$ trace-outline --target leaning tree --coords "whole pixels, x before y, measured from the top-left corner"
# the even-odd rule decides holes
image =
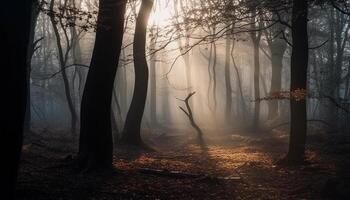
[[[144,111],[146,101],[148,85],[148,79],[149,73],[147,64],[145,47],[146,43],[146,37],[147,27],[149,16],[153,6],[153,0],[143,0],[136,20],[135,35],[134,34],[133,52],[135,75],[135,81],[134,92],[132,100],[126,119],[122,137],[121,141],[125,144],[131,145],[142,146],[144,145],[142,141],[140,133],[142,118]]]
[[[97,24],[96,39],[91,62],[82,99],[81,108],[81,121],[78,160],[80,169],[85,170],[92,170],[98,168],[108,168],[112,166],[113,150],[111,123],[111,102],[113,91],[115,75],[117,70],[118,62],[122,44],[124,28],[124,17],[127,0],[99,0],[99,11]]]

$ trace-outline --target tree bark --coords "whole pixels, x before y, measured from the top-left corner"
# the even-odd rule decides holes
[[[83,95],[81,106],[81,125],[78,158],[80,169],[92,170],[98,168],[108,168],[112,166],[113,151],[113,147],[111,125],[111,102],[116,72],[123,39],[124,21],[124,17],[126,5],[126,0],[100,0],[95,45]]]
[[[307,0],[293,0],[292,23],[292,37],[293,43],[291,61],[291,83],[290,88],[291,92],[292,92],[298,89],[301,89],[306,91],[307,81],[308,53],[308,36],[307,27],[308,5]],[[307,126],[306,99],[298,100],[292,97],[290,100],[291,118],[291,125],[289,147],[288,153],[286,159],[288,163],[293,164],[298,164],[304,161]]]
[[[1,146],[1,154],[4,161],[2,164],[3,169],[0,172],[0,179],[1,187],[0,191],[2,199],[15,199],[15,188],[19,163],[20,159],[23,134],[23,126],[26,108],[27,82],[27,60],[31,20],[32,0],[14,0],[12,1],[3,1],[0,10],[0,15],[1,19],[0,26],[3,27],[0,33],[0,37],[2,40],[0,57],[2,68],[0,82],[0,89],[5,96],[0,99],[0,105],[2,105],[0,122]]]
[[[122,138],[122,143],[139,146],[143,145],[140,133],[142,118],[144,111],[147,94],[148,84],[148,77],[149,75],[146,57],[145,53],[146,37],[147,26],[150,13],[153,6],[153,0],[143,0],[137,18],[136,23],[134,40],[133,47],[134,64],[135,72],[135,81],[134,92],[130,108],[127,115],[123,133]]]

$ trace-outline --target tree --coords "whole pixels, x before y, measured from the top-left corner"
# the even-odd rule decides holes
[[[147,95],[148,83],[148,78],[149,74],[145,52],[146,38],[147,25],[150,13],[153,6],[153,0],[143,0],[136,20],[135,35],[134,34],[133,52],[135,75],[135,83],[133,96],[131,104],[127,115],[122,137],[122,142],[126,144],[139,146],[143,144],[140,133],[142,117],[144,112],[145,104]]]
[[[279,23],[271,27],[269,31],[265,31],[267,40],[267,43],[270,50],[271,56],[271,63],[272,73],[270,91],[270,95],[274,95],[272,94],[281,90],[282,78],[281,80],[282,75],[283,59],[287,46],[287,44],[281,37],[282,33],[283,35],[285,31],[285,26]],[[268,119],[273,119],[278,116],[278,100],[270,100],[268,103]],[[272,19],[276,20],[277,16],[274,13]]]
[[[225,55],[225,87],[226,95],[225,93],[226,99],[226,105],[225,114],[226,122],[230,123],[232,119],[232,94],[231,75],[230,63],[231,47],[231,39],[233,38],[228,37],[226,38]]]
[[[35,0],[32,5],[31,18],[31,29],[29,35],[29,46],[27,58],[27,93],[28,91],[27,100],[27,107],[24,125],[24,131],[26,132],[30,132],[31,130],[31,94],[30,83],[31,67],[31,63],[34,52],[38,49],[37,45],[39,41],[43,39],[43,38],[34,41],[36,22],[37,24],[37,20],[39,13],[39,1]]]
[[[111,102],[116,72],[123,39],[124,21],[124,17],[126,6],[126,0],[100,0],[95,45],[83,95],[81,106],[81,125],[78,158],[80,169],[92,170],[98,168],[108,168],[112,166],[113,151],[113,147],[111,125]]]
[[[77,113],[75,109],[70,86],[67,73],[66,70],[66,66],[68,59],[69,53],[71,49],[71,43],[73,43],[73,38],[69,39],[68,34],[66,28],[63,23],[62,18],[55,16],[54,12],[54,8],[55,0],[51,0],[50,5],[50,9],[51,13],[49,14],[51,22],[56,39],[58,54],[58,59],[61,71],[62,79],[63,79],[65,95],[70,113],[71,115],[71,133],[73,137],[76,135],[76,129],[78,117]],[[63,30],[66,37],[65,38],[66,45],[67,43],[66,51],[64,52],[61,40],[61,38],[58,27],[58,23],[60,25]],[[65,12],[65,7],[63,7],[62,11]],[[66,7],[66,2],[65,5]]]
[[[260,62],[259,49],[262,33],[261,28],[262,30],[262,21],[258,22],[258,27],[256,25],[257,21],[259,21],[257,15],[259,15],[259,11],[257,12],[256,8],[253,7],[251,13],[252,13],[251,22],[251,30],[250,35],[253,45],[254,68],[254,98],[256,99],[255,104],[254,111],[253,128],[255,129],[259,128],[260,107],[260,101],[258,100],[260,97]],[[257,27],[260,31],[253,31],[257,29]]]
[[[291,82],[290,89],[291,93],[296,95],[291,95],[290,101],[291,123],[289,149],[286,158],[287,163],[292,164],[298,164],[303,162],[305,154],[305,149],[307,126],[306,98],[298,98],[297,93],[300,92],[306,92],[307,82],[308,54],[308,34],[307,29],[308,5],[307,0],[294,0],[292,10],[292,41],[293,41],[291,61]]]
[[[157,98],[156,93],[157,85],[156,68],[156,64],[157,54],[156,52],[151,55],[150,62],[150,116],[151,124],[152,126],[156,126],[158,125],[157,116]],[[153,51],[155,50],[156,46],[157,35],[158,33],[154,30],[156,29],[157,30],[159,28],[155,28],[155,26],[151,28],[151,35],[152,37],[150,41],[150,50]]]
[[[194,119],[193,113],[189,103],[189,99],[197,92],[190,92],[185,99],[177,99],[184,102],[186,107],[186,109],[180,106],[179,105],[180,110],[182,110],[188,118],[192,127],[196,130],[197,134],[197,138],[199,141],[201,145],[203,141],[203,133],[202,131],[197,124]]]
[[[0,57],[2,64],[0,83],[0,90],[7,96],[1,98],[0,102],[2,106],[2,116],[0,120],[0,131],[2,139],[1,147],[7,147],[6,151],[2,149],[2,153],[4,161],[2,165],[5,168],[0,172],[1,194],[2,199],[14,199],[15,193],[15,187],[21,151],[23,131],[23,126],[26,109],[27,81],[27,54],[29,43],[29,38],[31,21],[32,1],[28,0],[23,1],[15,0],[3,2],[0,8],[1,26],[0,36],[3,41],[1,47],[1,52]]]
[[[184,61],[186,69],[187,92],[190,93],[193,86],[192,85],[191,63],[190,56],[190,52],[185,53],[186,49],[190,47],[190,37],[191,33],[190,31],[190,27],[188,23],[188,18],[184,17],[184,21],[183,23],[185,27],[181,30],[180,28],[177,29],[177,33],[179,38],[178,41],[179,49],[184,60]],[[188,0],[185,5],[184,2],[180,0],[175,0],[174,3],[174,7],[175,15],[174,19],[176,20],[176,24],[180,24],[179,20],[180,16],[178,8],[178,4],[182,12],[183,12],[183,16],[186,16],[189,14],[187,10],[188,4],[192,4]],[[180,36],[181,36],[181,34],[184,34],[185,38],[184,39],[184,43],[183,41]],[[189,102],[191,106],[192,102],[190,98]],[[181,31],[184,31],[184,33],[181,33]]]

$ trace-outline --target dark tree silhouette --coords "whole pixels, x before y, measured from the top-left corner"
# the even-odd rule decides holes
[[[148,85],[148,78],[149,74],[145,52],[146,38],[147,25],[150,13],[153,6],[153,0],[143,0],[137,17],[135,31],[133,47],[133,51],[135,74],[135,81],[134,92],[130,108],[127,115],[122,137],[122,143],[130,145],[136,145],[141,146],[143,144],[140,133],[141,124],[142,118],[144,111],[147,93]]]
[[[126,5],[126,0],[100,0],[99,5],[99,11],[95,44],[92,58],[86,82],[81,105],[81,124],[78,159],[80,168],[89,170],[99,168],[107,168],[112,166],[113,148],[111,125],[111,102],[115,76],[122,44],[124,25],[124,17]]]
[[[31,21],[32,0],[14,0],[2,2],[0,9],[1,27],[0,36],[3,40],[1,47],[1,51],[0,58],[2,62],[0,84],[1,91],[7,96],[0,98],[2,116],[0,120],[0,131],[2,139],[1,141],[2,153],[4,161],[2,165],[5,168],[0,172],[1,194],[1,199],[14,199],[17,174],[21,152],[24,119],[26,108],[27,82],[27,54],[29,43],[29,37]],[[6,151],[3,149],[7,146]]]
[[[29,48],[27,54],[27,93],[28,91],[27,100],[27,106],[25,118],[24,127],[24,131],[27,132],[31,132],[31,107],[30,109],[31,101],[30,78],[31,72],[31,63],[34,52],[38,49],[38,43],[44,38],[40,38],[36,40],[34,40],[35,30],[36,25],[38,16],[39,16],[39,2],[36,0],[34,0],[32,5],[31,18],[31,27],[29,35]]]
[[[292,93],[298,90],[306,91],[307,81],[308,53],[308,34],[307,29],[308,5],[307,0],[293,0],[292,21],[292,37],[293,43],[291,61],[291,82],[290,89]],[[298,164],[303,162],[304,158],[307,127],[306,98],[302,98],[300,99],[294,96],[290,98],[291,125],[289,146],[289,150],[286,159],[287,163],[292,164]]]

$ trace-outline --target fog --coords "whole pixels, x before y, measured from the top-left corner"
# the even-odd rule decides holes
[[[0,132],[6,145],[4,162],[5,170],[0,171],[1,199],[33,200],[48,199],[72,200],[79,199],[280,199],[350,199],[350,175],[349,171],[350,133],[350,0],[324,0],[320,1],[302,0],[62,0],[37,0],[21,2],[14,0],[4,2],[0,8],[2,49],[0,56],[2,63],[1,92],[2,118],[0,122]]]
[[[196,92],[191,101],[194,117],[202,129],[211,133],[228,131],[233,128],[250,128],[253,118],[255,101],[260,101],[260,121],[261,125],[276,123],[267,119],[268,111],[268,102],[254,98],[254,60],[252,54],[253,45],[248,33],[235,34],[234,39],[234,48],[229,50],[235,62],[236,69],[230,55],[230,80],[232,88],[232,101],[231,120],[225,116],[226,106],[225,57],[226,37],[222,36],[217,38],[211,42],[206,42],[195,45],[199,39],[192,39],[207,36],[206,30],[201,27],[192,30],[192,34],[188,40],[192,48],[186,54],[181,56],[181,49],[185,49],[186,38],[169,40],[170,35],[176,36],[174,25],[174,20],[180,20],[181,13],[175,14],[174,2],[156,1],[148,24],[149,30],[154,29],[158,31],[155,47],[150,49],[152,37],[150,32],[147,39],[148,62],[155,62],[156,126],[151,120],[150,85],[143,120],[143,127],[149,129],[170,128],[191,133],[192,129],[186,116],[179,108],[184,103],[178,99],[183,99],[191,92]],[[44,13],[40,12],[35,30],[35,40],[40,40],[32,58],[31,81],[31,122],[34,129],[68,129],[70,125],[70,116],[65,97],[59,63],[57,41],[49,17]],[[66,57],[66,66],[70,66],[65,70],[68,76],[72,99],[77,113],[78,113],[88,67],[69,65],[77,64],[89,65],[93,48],[95,34],[93,29],[84,30],[77,28],[78,37],[74,39],[70,28],[66,30],[60,29],[61,44]],[[134,13],[139,7],[139,3],[132,3],[128,8],[124,44],[115,83],[115,94],[120,108],[113,102],[113,108],[119,129],[121,130],[132,98],[134,77],[132,58],[132,43],[135,18]],[[262,38],[259,51],[260,69],[260,99],[269,96],[271,85],[271,65],[270,54],[266,38]],[[283,57],[282,78],[282,91],[289,91],[290,63],[291,50],[289,45]],[[316,110],[309,113],[309,118],[325,118],[317,110],[322,110],[322,101],[310,99],[308,103],[308,110]],[[289,102],[285,100],[279,100],[279,116],[277,122],[288,122],[289,110]],[[91,12],[97,10],[96,2],[82,1],[81,8]],[[317,68],[310,59],[310,74],[317,73],[322,70]],[[310,53],[318,60],[318,54],[326,49],[325,45]],[[311,19],[311,24],[319,22],[317,17],[328,11],[324,9],[318,15]],[[186,69],[185,56],[189,56],[189,65],[190,69]],[[186,73],[190,73],[191,84],[189,86]],[[67,44],[65,37],[76,46]],[[241,83],[242,99],[239,87],[239,80]],[[151,54],[154,49],[157,49],[156,55]],[[222,25],[218,25],[215,30],[220,30]],[[313,84],[309,84],[310,89],[314,89]],[[323,34],[328,34],[326,28]],[[151,61],[155,55],[155,61]],[[310,35],[314,34],[310,30]]]

